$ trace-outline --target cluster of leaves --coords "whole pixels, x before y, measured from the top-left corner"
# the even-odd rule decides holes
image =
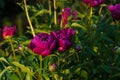
[[[66,27],[72,27],[76,30],[77,34],[74,38],[74,43],[73,47],[65,52],[61,52],[55,51],[54,54],[44,57],[41,61],[41,56],[37,55],[34,54],[28,47],[28,45],[31,39],[32,35],[31,31],[29,26],[27,26],[27,29],[25,33],[21,33],[21,35],[15,36],[11,39],[13,44],[13,46],[16,56],[16,60],[14,60],[13,53],[13,51],[9,40],[6,40],[0,39],[0,79],[3,80],[40,80],[40,79],[42,75],[43,80],[59,80],[57,79],[64,80],[103,80],[118,80],[120,75],[120,67],[119,69],[120,64],[119,60],[120,58],[120,54],[118,54],[114,51],[114,47],[116,46],[120,46],[120,33],[119,29],[120,27],[120,23],[113,20],[110,13],[108,9],[109,4],[116,3],[117,3],[116,0],[110,1],[95,8],[92,8],[83,3],[82,0],[69,0],[71,1],[63,0],[56,0],[57,8],[57,16],[61,14],[62,9],[66,7],[71,7],[73,11],[76,11],[78,20],[71,20],[70,16],[69,18],[69,22]],[[38,0],[34,1],[28,0],[27,6],[30,16],[32,23],[34,27],[35,34],[42,32],[48,33],[52,30],[57,30],[61,29],[60,25],[55,25],[54,22],[54,8],[52,1],[55,1],[53,0]],[[57,68],[53,72],[49,71],[49,67],[51,63],[53,63],[57,64]],[[23,2],[19,3],[17,3],[24,11],[24,6]],[[42,68],[40,67],[41,62],[42,64]],[[17,30],[21,30],[20,28]],[[24,15],[26,14],[21,14]]]

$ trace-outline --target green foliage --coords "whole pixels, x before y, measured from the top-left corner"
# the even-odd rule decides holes
[[[14,37],[11,38],[13,46],[12,47],[9,41],[9,40],[2,39],[2,36],[0,32],[0,80],[42,80],[40,79],[47,80],[100,80],[116,80],[120,79],[120,48],[114,51],[114,47],[118,46],[119,48],[120,44],[120,21],[115,21],[113,20],[109,11],[107,7],[111,4],[119,3],[118,2],[117,0],[109,0],[103,4],[97,7],[93,8],[89,7],[88,5],[84,4],[82,0],[56,0],[56,4],[57,4],[56,8],[57,20],[59,19],[59,15],[63,12],[61,12],[64,8],[68,7],[72,8],[72,12],[76,11],[77,15],[77,20],[73,20],[73,16],[69,16],[67,25],[65,27],[61,27],[60,23],[55,24],[54,21],[55,17],[53,1],[55,0],[36,0],[32,2],[32,0],[27,0],[27,7],[29,14],[29,16],[33,26],[35,34],[38,34],[43,32],[45,33],[49,33],[52,31],[56,31],[62,29],[66,27],[70,27],[74,28],[75,31],[76,29],[76,34],[73,40],[73,47],[64,52],[54,51],[48,56],[44,57],[42,57],[34,53],[33,51],[28,48],[28,46],[32,38],[33,38],[30,26],[29,25],[26,18],[25,12],[23,12],[23,14],[20,14],[20,18],[17,19],[22,21],[19,26],[24,26],[19,28],[18,29],[18,33],[21,29],[24,32],[20,34],[17,33]],[[49,72],[49,65],[53,63],[57,63],[57,67],[55,71],[51,72],[50,70]],[[25,11],[25,7],[23,2],[18,2],[15,4],[17,4]],[[11,21],[6,21],[1,24],[5,25],[7,23],[13,24],[13,22]],[[4,6],[3,0],[1,0],[0,3],[0,8]],[[80,46],[80,50],[76,50],[76,46]],[[18,46],[21,46],[22,50],[19,50]],[[16,59],[14,59],[14,58],[14,53],[15,51]]]

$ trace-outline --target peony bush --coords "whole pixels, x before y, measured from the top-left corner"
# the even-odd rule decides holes
[[[119,1],[113,0],[68,0],[70,1],[64,0],[23,0],[19,1],[15,1],[15,4],[21,8],[22,12],[17,15],[13,15],[13,17],[8,17],[8,16],[1,18],[0,25],[0,80],[119,80],[120,78],[120,20],[120,5]],[[1,9],[2,0],[1,0],[0,7]]]

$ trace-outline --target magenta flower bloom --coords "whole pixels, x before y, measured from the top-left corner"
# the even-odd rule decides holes
[[[35,53],[40,55],[45,56],[49,55],[51,52],[56,46],[56,41],[54,37],[53,32],[51,32],[50,35],[45,33],[41,33],[35,36],[31,41],[28,47]]]
[[[15,35],[16,30],[16,26],[11,27],[9,26],[5,26],[2,31],[2,37],[5,39],[9,37],[11,37]]]
[[[63,26],[65,26],[68,22],[68,18],[71,16],[73,16],[73,20],[77,20],[77,16],[76,18],[77,14],[77,12],[72,12],[71,8],[67,7],[68,8],[64,8],[64,10],[63,10],[61,15],[59,17],[58,21],[59,25],[62,19],[63,21]]]
[[[58,44],[58,50],[61,51],[66,51],[64,50],[69,49],[72,45],[72,38],[75,34],[76,32],[71,28],[67,28],[69,29],[65,29],[57,31],[57,34],[58,38],[57,36]]]
[[[105,2],[103,1],[105,0],[84,0],[82,1],[92,7],[96,7]]]
[[[109,9],[112,15],[113,19],[118,20],[120,20],[120,3],[115,5],[111,5],[110,4]]]

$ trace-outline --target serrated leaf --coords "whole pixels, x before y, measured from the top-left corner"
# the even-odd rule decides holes
[[[16,62],[12,62],[15,66],[20,68],[22,72],[25,72],[31,75],[33,75],[34,74],[32,70],[31,70],[27,67],[22,64],[19,63],[15,61]]]
[[[83,29],[83,30],[87,30],[85,27],[77,23],[72,23],[71,27],[72,26],[75,27],[79,27]]]

